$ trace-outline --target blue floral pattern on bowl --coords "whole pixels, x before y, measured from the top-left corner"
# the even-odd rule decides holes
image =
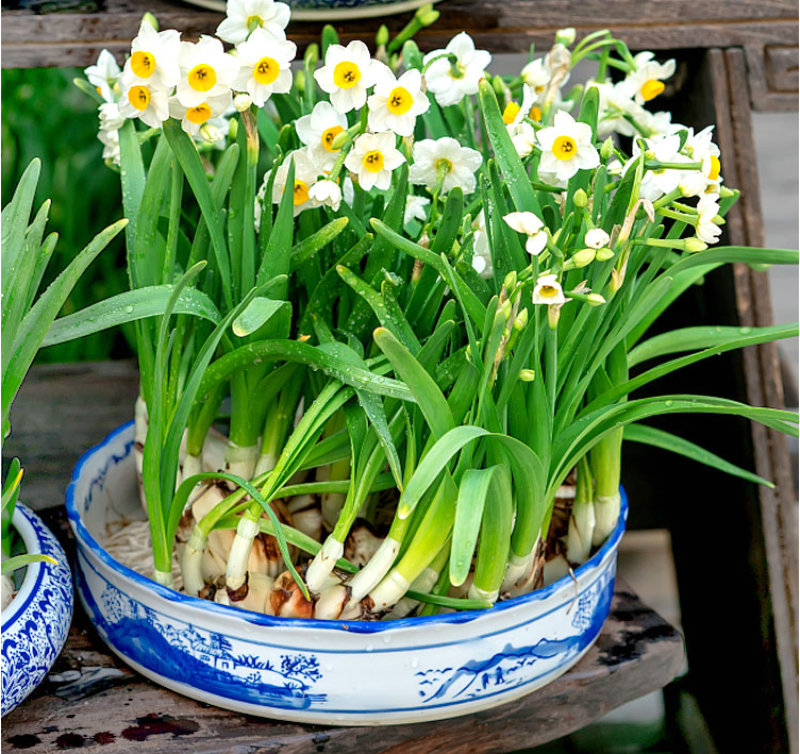
[[[67,492],[67,512],[78,542],[77,591],[100,635],[125,662],[152,680],[189,697],[248,714],[307,723],[343,725],[426,721],[468,714],[516,699],[550,682],[575,664],[594,642],[609,611],[613,592],[617,546],[623,533],[627,504],[623,496],[623,517],[607,543],[574,574],[535,592],[502,602],[491,609],[381,622],[324,621],[277,618],[201,600],[170,590],[126,568],[109,556],[95,538],[114,518],[142,516],[132,450],[133,426],[127,423],[82,457]]]
[[[22,583],[13,601],[2,613],[2,715],[4,716],[21,703],[46,676],[64,645],[68,634],[73,608],[73,593],[70,569],[64,552],[57,540],[35,513],[22,504],[18,504],[14,513],[13,526],[23,539],[28,553],[42,553],[55,558],[56,564],[42,562],[28,566]]]

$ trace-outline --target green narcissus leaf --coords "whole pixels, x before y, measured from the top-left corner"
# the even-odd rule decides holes
[[[234,320],[232,324],[232,329],[235,334],[240,337],[245,337],[255,332],[267,322],[286,302],[273,300],[265,297],[257,296],[251,300],[249,304]]]

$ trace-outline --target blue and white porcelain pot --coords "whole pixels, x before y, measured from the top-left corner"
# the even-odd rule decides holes
[[[142,517],[133,454],[133,424],[129,422],[80,459],[67,492],[67,512],[78,542],[77,590],[90,617],[110,648],[132,667],[154,681],[188,697],[244,713],[306,723],[352,725],[419,722],[464,715],[511,701],[547,684],[575,664],[594,642],[611,607],[618,544],[623,534],[627,502],[616,530],[595,556],[570,576],[535,592],[497,604],[493,609],[383,622],[320,621],[271,617],[198,599],[167,589],[119,564],[97,542],[111,520]]]
[[[11,524],[23,540],[27,554],[45,554],[51,556],[57,563],[41,562],[28,565],[22,581],[12,601],[0,614],[2,622],[2,711],[3,716],[19,705],[46,676],[64,645],[68,634],[73,608],[73,594],[71,574],[65,553],[56,539],[36,514],[22,504],[17,504]]]

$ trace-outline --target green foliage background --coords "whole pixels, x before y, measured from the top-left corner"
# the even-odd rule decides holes
[[[96,233],[122,216],[119,177],[102,160],[102,145],[97,138],[98,119],[96,105],[71,82],[83,72],[79,69],[3,69],[2,75],[2,203],[9,201],[20,176],[34,156],[43,160],[35,207],[50,197],[52,201],[48,231],[58,231],[59,241],[44,284],[49,283]],[[127,289],[123,239],[120,235],[90,267],[76,286],[62,312],[67,314]],[[41,362],[83,361],[130,356],[131,346],[125,334],[116,329],[78,341],[43,349],[36,359]]]

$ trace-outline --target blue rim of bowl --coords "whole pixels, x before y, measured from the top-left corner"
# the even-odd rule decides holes
[[[573,584],[573,576],[568,575],[545,587],[511,599],[496,603],[493,607],[482,610],[469,610],[430,616],[407,618],[390,621],[352,621],[307,619],[270,616],[205,600],[175,591],[141,575],[112,558],[86,528],[77,510],[75,502],[75,489],[85,466],[91,458],[132,427],[134,423],[132,419],[114,430],[101,442],[83,453],[75,465],[70,483],[66,490],[66,507],[68,518],[80,545],[87,547],[110,569],[169,602],[182,604],[229,617],[242,619],[253,625],[311,630],[336,630],[350,634],[367,634],[412,627],[468,622],[528,603],[546,599],[565,586]],[[620,517],[613,532],[597,552],[574,572],[575,579],[583,572],[599,566],[609,553],[616,548],[624,532],[628,513],[628,500],[624,488],[620,487],[621,500]]]
[[[8,617],[2,620],[2,625],[1,629],[4,634],[12,626],[25,611],[38,593],[43,581],[52,573],[53,569],[59,567],[46,561],[29,564],[19,592],[25,591],[22,602],[15,606],[16,598],[9,605],[7,610],[13,607],[13,612],[9,611]],[[15,508],[15,517],[18,510],[21,516],[26,519],[32,530],[32,535],[36,545],[36,554],[42,553],[44,538],[37,529],[37,524],[46,529],[44,524],[34,511],[19,502]]]

